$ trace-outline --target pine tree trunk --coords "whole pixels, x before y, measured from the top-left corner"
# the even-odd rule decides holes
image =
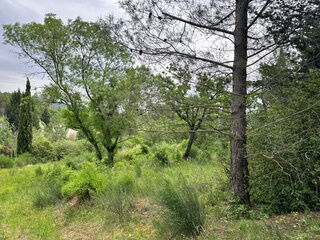
[[[233,91],[232,102],[231,125],[231,167],[230,171],[231,175],[231,190],[242,203],[250,204],[250,198],[248,190],[249,184],[249,176],[247,156],[246,145],[246,97],[247,91],[246,87],[247,69],[247,34],[248,0],[236,0],[236,19],[234,35],[235,44],[233,74]]]

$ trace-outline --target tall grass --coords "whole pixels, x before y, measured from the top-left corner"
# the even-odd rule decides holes
[[[195,189],[190,185],[188,185],[184,178],[180,177],[178,182],[174,184],[168,181],[165,182],[163,187],[158,196],[160,202],[165,208],[163,215],[163,221],[162,225],[163,229],[167,229],[171,233],[172,237],[180,235],[189,236],[197,236],[202,230],[203,224],[204,226],[205,217],[202,205],[200,203]]]

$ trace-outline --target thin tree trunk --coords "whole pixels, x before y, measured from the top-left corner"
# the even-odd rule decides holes
[[[85,127],[78,113],[76,111],[76,118],[80,127],[80,128],[86,137],[88,141],[92,144],[95,149],[96,155],[99,160],[102,160],[102,154],[100,149],[98,145],[98,143],[90,131],[90,130]]]
[[[234,35],[235,45],[234,57],[233,76],[233,91],[232,102],[231,125],[231,167],[230,171],[231,175],[231,190],[242,203],[250,204],[250,196],[248,191],[249,183],[249,176],[247,156],[246,145],[246,97],[247,91],[246,87],[247,69],[247,34],[248,0],[236,0],[236,18]]]
[[[111,167],[113,167],[114,163],[114,149],[108,149],[108,160],[107,165]]]
[[[80,127],[82,131],[85,135],[88,141],[92,144],[95,149],[96,155],[98,159],[98,160],[102,160],[102,154],[97,142],[92,136],[90,132],[83,126],[81,127],[80,125]]]
[[[191,150],[193,144],[196,138],[196,132],[192,131],[191,133],[190,131],[190,134],[186,150],[183,156],[183,159],[187,160],[189,157]]]

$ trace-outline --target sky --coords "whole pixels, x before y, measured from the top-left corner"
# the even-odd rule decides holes
[[[19,89],[24,90],[27,75],[29,77],[33,90],[39,89],[49,82],[44,76],[32,74],[37,71],[30,65],[26,64],[26,60],[19,59],[16,53],[17,49],[4,44],[2,34],[3,34],[2,25],[5,24],[11,24],[17,22],[23,23],[32,22],[42,22],[46,13],[55,13],[57,16],[65,21],[69,19],[73,19],[79,16],[83,19],[89,21],[94,21],[111,14],[115,15],[117,17],[123,16],[124,14],[123,10],[119,8],[118,0],[34,0],[0,0],[0,67],[0,92],[11,92]]]

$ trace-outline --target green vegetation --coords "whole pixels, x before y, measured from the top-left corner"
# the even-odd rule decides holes
[[[32,149],[32,128],[33,124],[32,119],[34,118],[32,115],[32,107],[31,88],[29,79],[28,78],[26,85],[26,90],[21,100],[19,115],[19,120],[17,140],[17,154],[19,155],[27,152],[31,153]]]
[[[238,0],[229,6],[225,1],[201,1],[196,5],[191,1],[169,1],[134,0],[121,2],[121,6],[131,15],[131,20],[117,21],[111,17],[94,22],[88,22],[78,18],[64,22],[54,14],[46,14],[43,23],[19,23],[4,25],[4,42],[18,48],[18,55],[43,70],[50,83],[32,95],[28,78],[25,93],[0,93],[0,163],[0,239],[257,239],[320,239],[319,203],[320,199],[320,109],[319,100],[320,78],[318,37],[319,33],[319,6],[312,0],[299,0],[295,5],[286,1],[266,1],[262,5],[254,1]],[[161,71],[155,67],[140,65],[141,61],[135,61],[136,51],[143,60],[156,60],[166,67]],[[206,39],[207,43],[199,43],[199,39]],[[210,43],[214,37],[218,39],[214,44]],[[266,62],[261,62],[265,56],[269,56]],[[251,74],[252,67],[258,70]]]
[[[142,173],[140,177],[135,175],[133,167],[130,163],[118,162],[111,171],[106,169],[95,175],[86,175],[87,169],[98,169],[94,163],[86,163],[78,170],[68,167],[62,162],[49,163],[19,168],[5,169],[0,170],[0,181],[1,185],[0,198],[1,234],[7,239],[18,239],[22,235],[28,239],[69,239],[73,236],[80,236],[84,238],[103,239],[106,235],[110,239],[166,239],[173,236],[177,239],[182,239],[181,234],[186,235],[191,234],[190,239],[197,233],[199,239],[268,239],[318,239],[320,235],[320,224],[318,220],[318,213],[307,212],[303,213],[294,212],[286,215],[274,216],[263,215],[257,210],[252,210],[249,217],[235,219],[230,213],[236,209],[228,210],[228,196],[227,179],[220,164],[189,162],[183,162],[173,164],[169,167],[161,167],[144,164],[141,168]],[[71,198],[73,194],[67,196],[62,194],[62,189],[83,189],[84,186],[89,186],[90,199]],[[80,184],[76,184],[81,174],[85,180],[81,180]],[[98,188],[91,187],[93,182],[97,183]],[[202,174],[194,175],[195,171]]]
[[[159,196],[160,203],[164,205],[167,209],[164,213],[164,219],[162,224],[165,231],[168,229],[171,234],[170,238],[175,237],[180,235],[191,236],[197,236],[203,230],[204,218],[203,205],[202,207],[200,203],[196,192],[194,188],[188,185],[182,177],[180,177],[179,182],[175,185],[167,181],[164,185],[163,189],[160,191]]]

